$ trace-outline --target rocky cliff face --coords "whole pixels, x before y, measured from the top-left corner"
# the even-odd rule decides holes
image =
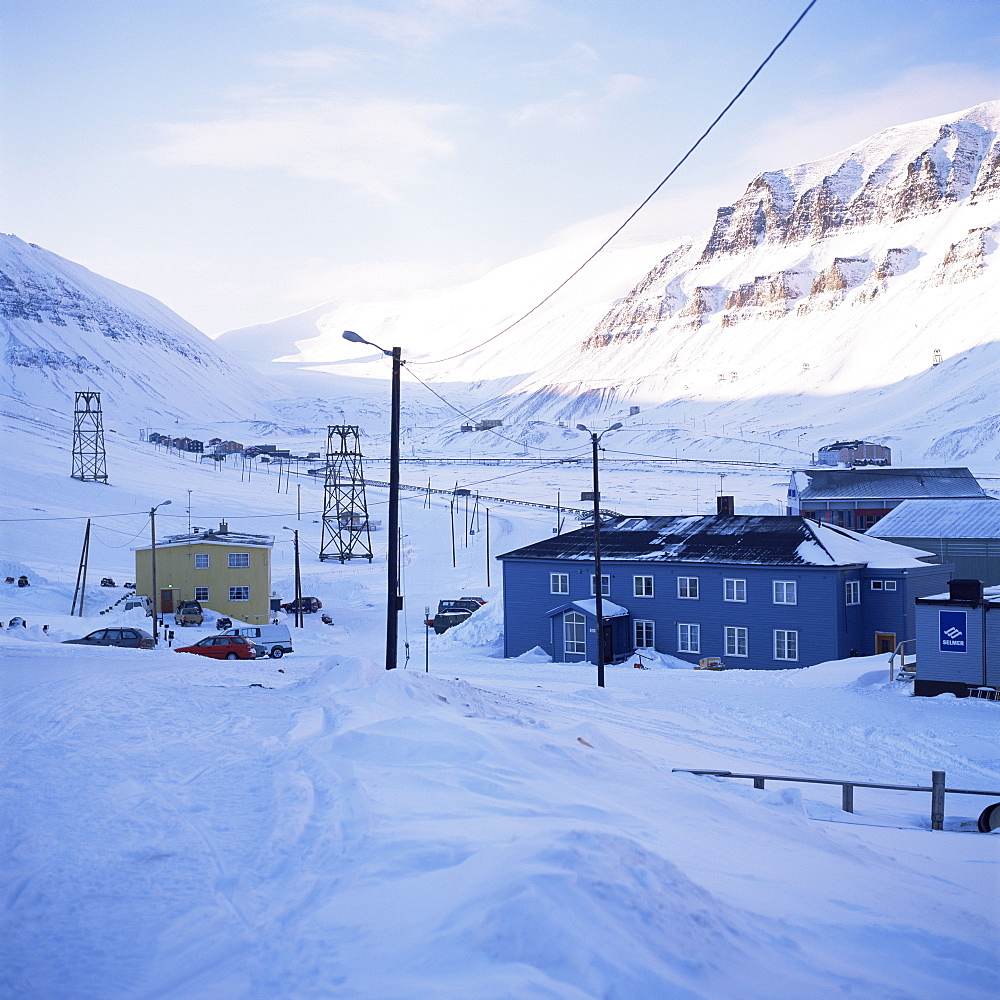
[[[918,268],[923,285],[960,284],[980,276],[996,251],[1000,220],[1000,101],[971,109],[953,121],[933,121],[892,129],[827,160],[761,174],[750,182],[744,195],[733,204],[719,209],[712,229],[702,241],[683,246],[666,258],[608,312],[582,346],[584,350],[599,350],[620,342],[679,336],[715,321],[724,330],[753,321],[769,321],[871,302],[888,291],[894,279]],[[961,232],[944,253],[930,253],[915,244],[886,246],[894,232],[919,238],[934,215],[949,225],[956,209],[975,206],[986,223]],[[769,255],[787,262],[781,269],[761,273],[755,269]],[[851,254],[839,252],[844,245],[858,248]]]

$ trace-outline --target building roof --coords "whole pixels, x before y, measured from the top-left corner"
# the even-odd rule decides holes
[[[231,531],[224,524],[215,529],[197,529],[189,533],[169,535],[156,542],[158,547],[194,544],[212,544],[247,547],[273,547],[274,536]],[[150,545],[136,546],[136,551],[150,548]]]
[[[868,534],[884,538],[1000,538],[1000,501],[992,498],[979,499],[940,499],[906,500],[869,529]]]
[[[968,468],[915,468],[867,467],[850,469],[820,468],[794,471],[793,476],[802,503],[812,500],[858,500],[875,499],[896,500],[934,498],[982,498],[987,495]]]
[[[709,563],[740,565],[824,566],[866,565],[878,569],[919,567],[931,553],[798,516],[711,516],[674,516],[624,517],[602,522],[601,539],[602,561]],[[593,561],[593,529],[588,527],[541,540],[497,557],[504,559]]]

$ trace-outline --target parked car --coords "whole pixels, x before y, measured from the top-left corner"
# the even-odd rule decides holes
[[[184,600],[179,603],[174,615],[175,624],[179,626],[199,626],[203,624],[204,616],[200,602],[193,600]]]
[[[124,606],[125,611],[141,608],[147,617],[152,617],[152,602],[149,597],[138,595],[132,595],[126,599]]]
[[[304,613],[314,613],[322,609],[323,605],[319,599],[315,597],[303,597],[301,600],[301,611]],[[281,609],[285,612],[290,614],[294,613],[300,609],[296,601],[294,601],[281,605]]]
[[[446,599],[439,601],[438,609],[434,617],[426,620],[426,624],[432,627],[437,634],[441,634],[448,629],[465,621],[477,610],[487,602],[480,597],[464,597],[457,599]]]
[[[241,659],[255,659],[257,655],[257,649],[252,641],[243,636],[210,636],[190,646],[176,648],[175,652],[191,653],[213,658],[230,660]]]
[[[155,644],[153,637],[147,632],[141,629],[128,627],[117,627],[98,630],[78,639],[64,640],[65,644],[77,644],[124,647],[129,648],[154,648]]]
[[[265,656],[268,652],[272,658],[281,658],[284,654],[293,652],[290,632],[286,625],[243,626],[227,629],[224,635],[241,635],[262,646],[265,651]]]
[[[104,587],[115,587],[117,586],[113,578],[107,577],[102,578],[100,586]]]

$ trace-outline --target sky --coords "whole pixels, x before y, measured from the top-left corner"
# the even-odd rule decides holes
[[[3,229],[156,297],[210,335],[286,316],[326,302],[397,298],[468,281],[501,264],[564,241],[577,241],[584,256],[663,178],[798,16],[808,0],[217,0],[7,0],[2,27]],[[620,240],[653,243],[700,230],[760,172],[827,155],[886,127],[1000,98],[1000,5],[990,0],[820,0],[746,95]]]

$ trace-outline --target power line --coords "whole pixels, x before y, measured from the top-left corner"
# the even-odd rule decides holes
[[[573,271],[556,287],[526,312],[495,334],[476,345],[445,358],[428,361],[412,361],[408,364],[438,364],[453,360],[478,349],[505,334],[525,320],[551,299],[596,258],[639,213],[672,177],[708,136],[740,98],[796,29],[818,0],[811,0],[787,31],[708,127],[661,181],[607,238]]]

